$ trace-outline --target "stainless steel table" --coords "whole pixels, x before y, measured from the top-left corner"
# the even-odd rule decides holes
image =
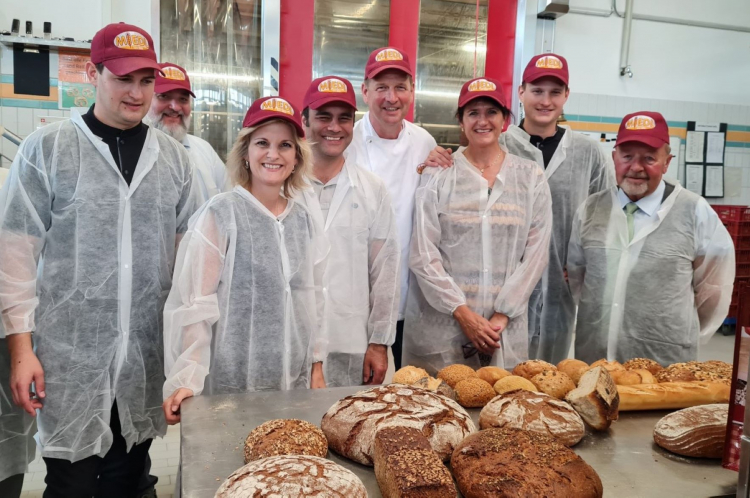
[[[211,498],[227,476],[243,465],[243,445],[247,434],[260,423],[275,418],[299,418],[318,425],[327,409],[339,399],[362,388],[333,388],[323,390],[274,392],[234,395],[200,396],[187,400],[182,409],[181,440],[182,475],[182,493],[185,498]],[[614,497],[705,497],[735,494],[738,473],[721,468],[718,460],[688,459],[667,452],[653,444],[652,433],[654,425],[666,412],[625,412],[607,433],[589,433],[573,449],[598,472],[604,486],[604,495]],[[381,497],[372,469],[342,458],[330,451],[329,458],[349,469],[359,476],[367,488],[370,497]],[[469,410],[476,423],[480,410]]]

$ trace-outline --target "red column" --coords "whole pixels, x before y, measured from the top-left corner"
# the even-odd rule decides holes
[[[279,82],[279,94],[288,100],[296,107],[301,109],[305,93],[312,78],[314,27],[314,0],[281,0]]]
[[[416,75],[416,69],[419,23],[421,2],[418,0],[390,0],[390,19],[389,46],[399,49],[408,56],[412,66],[412,70]],[[413,102],[406,119],[412,122],[414,113],[414,105]]]
[[[488,10],[487,43],[485,71],[485,76],[500,81],[506,98],[510,102],[514,91],[513,82],[515,47],[517,8],[518,0],[489,0]]]

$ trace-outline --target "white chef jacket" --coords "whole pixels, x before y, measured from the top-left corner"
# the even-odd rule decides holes
[[[218,155],[210,144],[205,140],[195,136],[187,134],[182,142],[187,151],[194,169],[194,183],[200,204],[204,203],[210,198],[220,193],[230,191],[232,186],[225,166]]]

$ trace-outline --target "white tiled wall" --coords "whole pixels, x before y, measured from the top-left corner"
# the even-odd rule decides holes
[[[36,129],[40,117],[46,116],[63,117],[69,117],[69,110],[54,110],[23,108],[4,106],[0,108],[0,124],[8,130],[24,138]],[[0,152],[2,155],[12,159],[15,155],[18,147],[4,138],[0,138]],[[10,167],[10,161],[4,157],[0,157],[0,166],[7,168]]]

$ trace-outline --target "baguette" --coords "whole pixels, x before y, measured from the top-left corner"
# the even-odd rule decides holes
[[[706,404],[719,403],[729,403],[730,386],[724,384],[699,381],[700,382],[669,382],[656,384],[626,385],[617,386],[620,398],[619,409],[623,411],[655,410],[664,409],[679,409]]]

